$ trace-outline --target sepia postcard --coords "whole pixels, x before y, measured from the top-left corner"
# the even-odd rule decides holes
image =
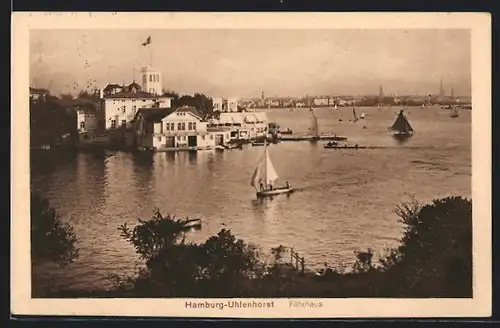
[[[486,13],[13,13],[12,52],[12,118],[11,311],[12,315],[121,316],[259,318],[473,317],[491,316],[491,17]]]

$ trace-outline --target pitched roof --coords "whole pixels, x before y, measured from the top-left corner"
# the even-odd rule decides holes
[[[40,88],[29,87],[30,94],[31,93],[48,93],[50,92],[46,89]]]
[[[176,112],[189,112],[198,117],[201,119],[202,117],[201,113],[194,107],[190,106],[183,106],[176,109]]]
[[[138,99],[147,98],[155,99],[160,98],[166,98],[168,97],[157,95],[156,95],[143,91],[139,90],[135,92],[127,91],[118,92],[114,94],[105,96],[104,98],[108,99],[119,98],[140,98]]]
[[[134,81],[132,83],[128,85],[129,90],[130,89],[133,88],[137,88],[135,89],[139,90],[141,89],[141,86],[137,83]]]
[[[149,122],[158,122],[175,111],[175,109],[171,108],[140,108],[137,112],[134,118],[134,122],[138,116],[141,115],[144,119],[145,120]]]
[[[117,84],[111,84],[111,83],[107,85],[103,90],[106,90],[118,88],[122,88],[123,87]]]

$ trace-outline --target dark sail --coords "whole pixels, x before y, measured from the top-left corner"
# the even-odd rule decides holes
[[[391,129],[399,132],[406,133],[415,131],[413,129],[407,120],[403,113],[403,110],[401,110],[395,122],[392,126]]]

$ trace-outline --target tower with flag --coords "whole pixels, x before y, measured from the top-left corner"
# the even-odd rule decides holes
[[[153,68],[152,64],[152,46],[151,48],[152,39],[149,35],[141,44],[142,47],[148,48],[149,52],[149,65],[142,66],[141,75],[141,86],[142,90],[148,92],[152,94],[159,95],[162,93],[162,74],[158,70]]]

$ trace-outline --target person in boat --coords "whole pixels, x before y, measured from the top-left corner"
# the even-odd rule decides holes
[[[288,190],[290,187],[290,185],[288,181],[285,182],[285,186]]]
[[[273,190],[273,186],[272,183],[269,183],[269,187],[268,185],[269,190],[273,191],[271,190]]]
[[[259,179],[260,192],[261,191],[265,190],[264,189],[264,185],[262,179]]]

